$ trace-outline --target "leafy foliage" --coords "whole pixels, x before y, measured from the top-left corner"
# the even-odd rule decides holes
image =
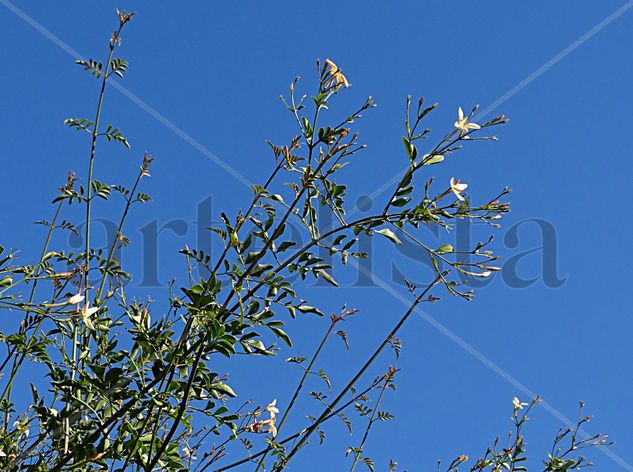
[[[464,145],[496,138],[480,134],[507,121],[502,115],[478,126],[461,112],[457,124],[425,155],[417,149],[432,131],[417,128],[438,105],[425,106],[421,98],[413,114],[407,98],[404,145],[407,168],[381,212],[354,219],[345,207],[348,190],[339,171],[360,157],[363,149],[356,126],[364,114],[375,106],[371,96],[339,122],[324,123],[324,113],[350,85],[342,70],[329,59],[319,63],[314,94],[298,96],[299,79],[292,81],[288,97],[282,99],[297,127],[288,144],[270,144],[274,169],[265,183],[252,187],[252,198],[246,210],[233,216],[221,213],[221,223],[211,229],[224,248],[217,256],[186,247],[181,252],[189,269],[189,283],[170,287],[170,297],[164,307],[128,298],[125,284],[130,277],[117,258],[118,249],[130,243],[123,230],[130,210],[151,199],[138,189],[149,173],[152,157],[145,154],[131,186],[100,182],[93,174],[97,142],[104,138],[131,147],[121,130],[112,124],[101,128],[101,111],[109,80],[124,78],[129,63],[113,56],[132,13],[117,11],[119,25],[109,40],[106,61],[82,60],[76,62],[102,83],[94,119],[68,118],[65,124],[90,136],[86,184],[77,186],[72,172],[53,201],[53,219],[39,221],[48,230],[40,259],[33,264],[17,265],[15,255],[0,248],[0,309],[24,314],[15,332],[0,336],[8,351],[0,366],[2,389],[0,407],[5,426],[0,432],[0,467],[6,471],[115,470],[226,470],[251,462],[256,470],[282,470],[316,433],[319,443],[327,441],[323,425],[337,419],[352,433],[355,422],[365,427],[361,441],[347,449],[352,471],[360,463],[372,470],[377,467],[366,453],[367,439],[375,424],[393,420],[395,416],[380,407],[388,390],[395,390],[396,367],[388,366],[384,375],[366,381],[367,369],[379,360],[385,347],[391,347],[397,359],[403,347],[397,335],[417,305],[438,300],[432,293],[444,287],[448,293],[469,300],[474,296],[461,277],[486,277],[499,268],[489,265],[497,259],[489,248],[492,238],[471,248],[468,261],[447,242],[435,249],[424,243],[419,229],[426,224],[449,228],[456,219],[478,220],[496,228],[500,217],[510,209],[500,200],[509,189],[482,203],[471,203],[465,184],[451,180],[450,185],[435,185],[432,178],[420,183],[418,172],[452,157]],[[360,237],[378,236],[397,245],[410,240],[431,260],[435,275],[421,288],[406,280],[412,301],[408,310],[344,387],[332,382],[319,358],[334,333],[349,347],[350,335],[340,326],[358,310],[345,307],[327,318],[316,302],[302,297],[303,284],[292,280],[294,273],[302,280],[324,280],[334,289],[340,285],[332,275],[333,263],[323,257],[324,251],[344,263],[369,256],[359,248]],[[294,344],[285,329],[286,313],[292,318],[300,316],[324,317],[329,323],[312,356],[292,356],[286,363],[301,370],[301,377],[288,405],[252,405],[246,392],[235,391],[229,375],[218,370],[215,359],[242,356],[273,356]],[[114,192],[123,198],[124,204],[115,238],[107,248],[91,247],[91,206],[95,197],[108,201]],[[577,448],[607,444],[603,436],[579,440],[577,430],[560,432],[546,463],[546,471],[560,471],[587,465],[584,459],[571,457]],[[528,415],[518,416],[523,404],[515,408],[516,439],[508,449],[489,449],[471,470],[520,470],[525,451],[521,429]],[[62,216],[72,203],[86,208],[84,250],[51,249],[52,234],[62,229],[78,234],[80,226]],[[44,374],[46,389],[30,384],[31,398],[26,409],[16,397],[16,382],[24,382],[24,363],[33,364]],[[298,409],[314,411],[305,401],[322,409],[299,432],[286,433],[286,419]],[[318,207],[327,208],[336,224],[326,229],[320,225]],[[229,448],[244,450],[244,458],[230,463],[224,458]],[[306,242],[301,245],[290,232],[290,222],[302,228]],[[190,265],[192,260],[206,269],[208,275],[195,277]],[[571,447],[567,452],[558,446],[571,436]],[[448,468],[454,470],[467,460],[462,456]],[[308,391],[308,383],[324,391]],[[393,460],[388,470],[397,470]]]

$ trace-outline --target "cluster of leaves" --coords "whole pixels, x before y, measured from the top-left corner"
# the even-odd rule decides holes
[[[446,243],[437,248],[428,247],[417,233],[422,225],[439,225],[448,229],[457,218],[484,221],[493,227],[509,205],[499,201],[509,190],[481,204],[472,204],[459,181],[438,188],[429,178],[418,192],[418,172],[447,159],[467,143],[495,138],[474,134],[506,122],[502,115],[478,126],[469,122],[474,112],[459,121],[426,155],[418,152],[419,141],[430,137],[430,130],[418,131],[420,123],[434,108],[420,100],[413,116],[407,100],[404,143],[408,166],[382,211],[353,220],[346,208],[347,187],[338,173],[364,149],[354,128],[364,113],[375,106],[371,97],[338,123],[321,123],[334,98],[350,85],[340,69],[331,60],[317,64],[317,90],[310,96],[297,97],[298,78],[291,83],[289,96],[282,100],[297,124],[297,133],[286,146],[269,143],[274,160],[273,172],[263,185],[254,185],[250,206],[233,217],[222,213],[220,225],[211,229],[224,247],[217,257],[188,247],[181,251],[189,268],[189,282],[176,291],[172,283],[165,308],[127,298],[125,283],[130,277],[115,257],[119,249],[129,243],[123,232],[130,208],[151,198],[137,189],[148,173],[152,158],[146,154],[131,188],[102,182],[93,177],[96,143],[101,138],[130,146],[122,132],[112,124],[100,129],[101,110],[108,80],[123,77],[129,64],[113,56],[132,13],[118,12],[119,26],[110,39],[107,60],[78,60],[78,64],[102,83],[95,119],[66,119],[66,125],[90,135],[87,184],[76,187],[72,172],[53,202],[54,212],[39,262],[21,266],[0,247],[0,309],[25,314],[15,333],[1,336],[8,351],[0,367],[3,373],[0,411],[4,416],[4,428],[0,432],[0,468],[10,471],[109,470],[228,470],[251,461],[256,470],[282,470],[316,433],[321,443],[325,440],[324,423],[338,418],[352,431],[348,410],[356,411],[365,431],[359,444],[348,448],[352,470],[361,463],[373,470],[374,462],[366,453],[366,441],[374,424],[394,418],[380,407],[386,391],[395,387],[396,368],[389,366],[384,374],[368,382],[364,377],[386,347],[399,354],[402,347],[397,334],[418,304],[439,300],[430,292],[444,286],[449,293],[469,300],[472,296],[462,277],[485,277],[498,268],[488,265],[497,258],[488,248],[491,238],[462,253]],[[304,371],[280,418],[274,401],[266,407],[250,405],[247,392],[234,392],[228,374],[217,370],[213,361],[220,356],[272,356],[293,343],[284,328],[288,318],[309,315],[325,317],[321,309],[301,296],[301,285],[291,278],[324,280],[336,288],[331,262],[322,257],[323,251],[345,263],[369,256],[359,249],[359,238],[379,235],[398,245],[406,238],[430,258],[435,273],[422,288],[408,282],[412,305],[345,386],[333,385],[318,360],[333,334],[348,344],[348,333],[339,326],[357,310],[345,308],[330,317],[323,338],[311,357],[293,357],[287,360]],[[91,248],[91,206],[95,197],[108,201],[115,191],[125,202],[115,240],[106,248]],[[77,203],[86,207],[84,252],[50,249],[52,233],[60,230],[79,231],[61,216],[66,206]],[[44,374],[45,386],[31,384],[31,400],[25,409],[15,395],[15,382],[24,382],[23,363],[28,362]],[[285,432],[286,419],[301,406],[309,422],[294,434]],[[317,208],[328,208],[336,224],[323,229]],[[244,458],[227,463],[227,450],[235,445],[243,445]],[[485,468],[512,459],[490,450]],[[307,397],[321,404],[321,413],[310,414],[302,401]],[[319,378],[325,391],[307,391],[308,378]],[[291,235],[290,222],[306,233],[302,245]],[[553,453],[550,464],[567,464],[566,454]],[[194,276],[192,262],[205,269]],[[516,442],[512,457],[521,453]]]

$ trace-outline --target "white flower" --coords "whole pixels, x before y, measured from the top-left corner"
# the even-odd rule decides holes
[[[267,421],[268,431],[273,435],[271,436],[276,437],[277,435],[277,429],[275,425],[275,419],[274,417]]]
[[[85,297],[79,293],[76,294],[72,296],[67,300],[67,304],[73,305],[77,305],[84,301]]]
[[[91,316],[96,313],[99,309],[98,307],[89,307],[89,302],[87,302],[84,306],[81,311],[81,318],[82,320],[88,328],[94,330],[94,324],[92,323]]]
[[[333,81],[337,85],[342,85],[346,88],[351,86],[346,77],[342,73],[341,69],[332,61],[330,59],[326,59],[326,63],[330,69],[330,73],[332,77],[330,81],[331,85]]]
[[[521,401],[517,398],[519,397],[514,397],[512,401],[513,402],[513,406],[516,412],[517,411],[520,409],[523,409],[523,407],[528,405],[528,403],[520,402]]]
[[[458,109],[458,120],[454,124],[455,128],[457,128],[463,134],[468,133],[469,130],[474,130],[482,128],[478,124],[469,122],[469,117],[465,117],[463,111],[460,106]]]
[[[266,407],[266,411],[270,413],[270,417],[274,419],[279,412],[279,410],[276,406],[276,399],[275,399]]]
[[[468,184],[462,183],[461,184],[459,178],[456,182],[453,177],[451,177],[450,182],[450,186],[451,190],[460,201],[464,201],[465,199],[461,195],[461,194],[468,186]]]

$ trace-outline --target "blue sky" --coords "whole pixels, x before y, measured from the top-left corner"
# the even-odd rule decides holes
[[[458,106],[487,108],[627,3],[623,1],[579,2],[458,2],[341,2],[330,8],[321,2],[202,2],[180,5],[153,2],[45,4],[13,3],[53,35],[84,56],[100,58],[114,24],[116,7],[138,12],[125,34],[120,54],[131,62],[123,86],[180,129],[179,134],[113,88],[108,91],[105,120],[122,128],[132,144],[132,151],[102,145],[97,164],[98,177],[107,182],[128,184],[145,150],[157,158],[145,188],[155,201],[132,215],[127,233],[138,249],[152,227],[183,219],[185,235],[164,231],[160,236],[158,274],[162,283],[183,270],[177,248],[196,245],[198,204],[211,196],[214,218],[222,210],[234,213],[250,201],[247,188],[207,156],[211,153],[252,182],[263,182],[273,162],[264,141],[285,143],[296,133],[291,117],[277,99],[297,74],[306,88],[313,83],[314,59],[332,57],[343,69],[353,85],[336,103],[342,109],[350,109],[372,94],[379,106],[367,113],[358,128],[369,148],[345,170],[352,198],[371,194],[406,165],[401,142],[404,99],[408,93],[441,104],[428,123],[438,137],[453,124]],[[430,171],[441,181],[456,175],[470,184],[474,196],[485,198],[509,185],[513,212],[504,219],[494,247],[506,259],[541,245],[542,233],[533,221],[519,227],[517,247],[504,238],[509,228],[527,220],[542,220],[555,229],[556,274],[565,283],[554,289],[544,279],[539,250],[518,265],[521,278],[538,278],[529,287],[517,288],[499,275],[469,303],[447,297],[425,310],[447,330],[443,333],[418,315],[409,320],[404,332],[398,392],[387,397],[385,405],[398,419],[375,429],[366,449],[383,471],[391,457],[407,470],[427,470],[464,452],[473,458],[509,429],[512,396],[527,397],[525,389],[542,395],[551,409],[539,408],[528,429],[528,445],[536,465],[562,421],[552,411],[574,419],[578,400],[585,400],[595,418],[587,430],[607,433],[618,442],[611,450],[625,462],[633,465],[631,346],[630,236],[632,228],[626,209],[625,192],[633,167],[627,141],[632,100],[633,63],[629,60],[633,9],[625,10],[490,111],[490,117],[504,112],[512,121],[498,130],[499,143],[474,143],[449,162]],[[74,58],[0,1],[0,17],[3,26],[0,115],[3,146],[3,192],[13,203],[3,207],[1,245],[20,250],[25,261],[33,261],[44,234],[32,221],[51,217],[46,205],[70,169],[83,174],[88,141],[63,127],[65,117],[93,116],[97,84],[73,64]],[[333,342],[321,365],[340,386],[406,308],[394,293],[406,294],[393,275],[393,263],[406,274],[424,274],[423,269],[389,247],[376,242],[374,272],[394,289],[351,287],[354,274],[342,275],[344,289],[311,288],[307,293],[331,313],[346,302],[362,311],[347,327],[353,348],[349,353]],[[276,396],[282,406],[298,374],[278,361],[245,362],[232,376],[241,394],[263,404]],[[313,444],[297,461],[294,470],[318,470],[327,465],[338,468],[346,446],[359,443],[338,425],[330,428],[330,441],[320,448]],[[324,320],[304,319],[288,326],[297,344],[292,356],[313,351],[314,333],[326,328]],[[600,452],[594,454],[599,470],[633,470]],[[131,249],[122,256],[133,270],[141,268],[140,254]],[[165,297],[165,289],[136,287],[137,293]],[[393,359],[384,355],[380,369]],[[388,195],[376,196],[380,206]]]

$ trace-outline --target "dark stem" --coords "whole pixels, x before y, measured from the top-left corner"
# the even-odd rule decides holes
[[[237,234],[250,215],[261,197],[261,194],[257,194],[253,199],[249,208],[241,221],[238,221],[235,230]],[[216,274],[222,262],[226,256],[231,246],[230,244],[227,244],[224,249],[217,262],[212,274]],[[284,166],[280,163],[275,169],[262,188],[267,189],[279,171]]]
[[[389,373],[385,375],[384,382],[380,390],[380,393],[376,402],[376,404],[373,410],[357,452],[355,454],[354,460],[350,470],[350,472],[354,471],[357,464],[361,458],[361,456],[365,444],[376,417],[381,402],[385,392],[391,380],[391,376]]]
[[[361,392],[355,395],[347,402],[334,411],[330,411],[323,422],[337,416],[347,408],[370,391],[374,389],[378,384],[375,380],[372,384]],[[266,448],[250,456],[214,470],[214,472],[222,472],[233,468],[243,464],[249,462],[266,453],[270,449]],[[307,431],[305,428],[300,431],[276,443],[282,445],[287,443],[299,437]]]
[[[107,270],[109,265],[113,260],[115,251],[119,241],[119,239],[122,235],[122,230],[130,208],[134,200],[133,199],[141,179],[145,172],[144,168],[142,166],[131,191],[129,195],[126,199],[126,205],[118,226],[114,241],[112,243],[104,267],[104,273],[99,288],[96,293],[96,299],[100,299],[105,286],[108,274]]]
[[[57,206],[54,216],[50,225],[40,258],[33,276],[36,277],[41,273],[41,266],[44,258],[47,253],[55,226],[61,211],[64,202],[62,199]],[[28,345],[21,354],[15,358],[11,370],[11,374],[0,398],[0,400],[10,397],[13,383],[18,372],[28,352]],[[38,279],[34,279],[30,294],[28,304],[29,308],[33,302],[35,295]],[[17,348],[13,348],[8,354],[6,358],[0,367],[0,372],[4,369],[15,352]],[[45,317],[43,317],[38,321],[33,334],[29,339],[29,343],[37,335]],[[30,311],[26,311],[25,320],[29,317]]]
[[[344,396],[364,374],[373,363],[382,351],[395,336],[420,302],[424,299],[428,292],[442,279],[439,275],[432,283],[428,285],[425,289],[415,300],[411,306],[366,362],[346,386],[322,413],[317,420],[313,423],[286,457],[284,462],[276,467],[272,472],[277,472],[283,469],[290,460],[305,443],[327,416],[329,412],[339,403]]]
[[[278,435],[295,403],[314,364],[320,353],[325,345],[335,326],[340,319],[340,318],[333,317],[329,327],[315,352],[312,357],[307,367],[304,368],[304,372],[288,406],[285,411],[277,427],[277,433]],[[268,453],[271,449],[270,445],[259,462],[255,471],[256,472],[262,467]]]

